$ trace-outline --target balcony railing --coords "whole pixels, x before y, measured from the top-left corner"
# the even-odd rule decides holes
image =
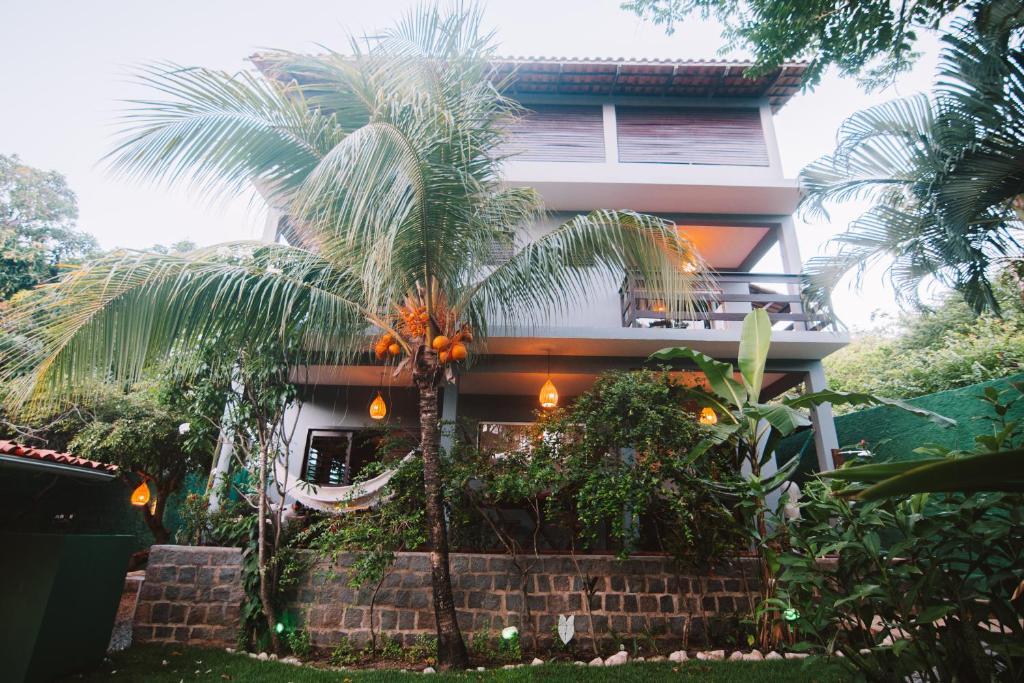
[[[655,291],[648,290],[642,277],[628,274],[620,290],[622,325],[626,327],[657,327],[672,328],[723,329],[737,326],[751,308],[764,308],[775,329],[804,330],[816,331],[836,329],[835,321],[825,313],[810,306],[800,295],[801,279],[800,274],[779,274],[736,272],[719,272],[714,275],[714,286],[696,293],[698,312],[682,318],[668,318],[663,298]]]

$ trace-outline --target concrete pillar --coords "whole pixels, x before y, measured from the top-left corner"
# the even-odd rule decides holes
[[[220,507],[221,502],[219,493],[223,482],[230,474],[232,458],[234,453],[233,448],[234,433],[229,425],[236,395],[241,396],[243,387],[238,377],[237,367],[233,372],[231,395],[225,405],[221,421],[221,429],[218,440],[218,450],[208,482],[208,507],[211,512],[217,511]]]
[[[778,229],[778,241],[784,273],[789,274],[798,274],[802,272],[802,263],[794,221],[791,216],[787,216],[780,223]],[[800,286],[796,284],[788,284],[785,291],[790,294],[800,294]],[[804,312],[801,303],[792,303],[791,308],[792,312],[797,313]],[[806,329],[807,325],[801,322],[794,322],[794,329]]]
[[[617,121],[615,105],[610,103],[602,104],[603,125],[605,160],[605,164],[619,164],[619,158],[617,140]]]
[[[749,283],[743,282],[722,282],[718,284],[724,294],[737,294],[746,295],[750,294],[750,287]],[[724,313],[733,313],[748,314],[752,309],[752,304],[749,302],[725,302],[721,305]],[[725,321],[719,323],[723,329],[737,329],[742,328],[742,321]]]
[[[819,471],[825,472],[834,469],[831,450],[839,448],[838,438],[835,426],[832,409],[830,403],[823,403],[811,409],[811,420],[813,424],[813,435],[818,462]],[[812,392],[825,390],[827,386],[824,370],[821,361],[812,361],[806,375],[807,389]]]

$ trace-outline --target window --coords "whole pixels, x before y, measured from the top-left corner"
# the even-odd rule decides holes
[[[502,153],[515,155],[514,160],[554,162],[581,162],[600,163],[605,161],[604,128],[602,107],[591,105],[540,105],[531,107],[508,126],[508,140]]]
[[[527,422],[480,422],[478,436],[478,446],[481,450],[494,453],[495,457],[503,457],[510,453],[519,452],[525,452],[530,449],[531,435],[535,423]]]
[[[365,466],[375,460],[380,434],[376,432],[333,429],[310,429],[307,436],[306,448],[302,470],[302,479],[310,484],[329,486],[343,486],[350,485]]]
[[[623,163],[658,163],[712,165],[769,166],[769,162],[759,109],[748,108],[620,107],[616,108],[619,161]]]

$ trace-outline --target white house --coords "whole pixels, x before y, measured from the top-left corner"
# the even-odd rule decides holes
[[[527,329],[492,328],[485,350],[473,367],[444,389],[442,413],[444,420],[471,419],[484,439],[514,438],[517,426],[535,420],[539,390],[550,376],[563,402],[586,390],[600,372],[641,367],[650,353],[667,346],[688,345],[720,360],[736,361],[742,315],[753,307],[765,307],[775,325],[764,392],[766,400],[803,382],[813,391],[826,388],[821,359],[848,343],[847,335],[803,310],[798,287],[801,262],[792,215],[800,198],[797,180],[783,177],[772,117],[798,90],[804,65],[789,65],[756,80],[742,77],[747,63],[523,58],[496,61],[495,74],[511,77],[510,92],[531,111],[511,129],[510,143],[518,154],[506,165],[506,183],[537,188],[554,214],[550,220],[526,227],[522,239],[542,234],[558,224],[559,215],[598,209],[629,209],[672,218],[716,272],[717,289],[705,293],[711,314],[701,321],[664,320],[657,294],[627,275],[593,294],[573,312]],[[374,424],[368,409],[379,390],[386,404],[389,423],[416,428],[416,395],[407,377],[393,377],[368,360],[364,365],[310,367],[297,372],[296,381],[302,384],[303,404],[288,466],[290,476],[316,484],[319,498],[329,499],[373,457],[373,449],[359,435]],[[831,469],[831,449],[838,447],[830,406],[813,411],[819,468]],[[278,212],[269,219],[266,240],[281,239],[282,216]]]

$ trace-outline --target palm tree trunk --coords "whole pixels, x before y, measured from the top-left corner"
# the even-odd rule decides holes
[[[450,573],[447,532],[443,509],[440,467],[438,415],[438,396],[439,374],[434,351],[425,348],[420,351],[414,378],[419,392],[419,418],[420,422],[425,494],[425,508],[429,538],[433,596],[438,640],[438,666],[443,669],[464,669],[468,667],[468,656],[455,613]]]

